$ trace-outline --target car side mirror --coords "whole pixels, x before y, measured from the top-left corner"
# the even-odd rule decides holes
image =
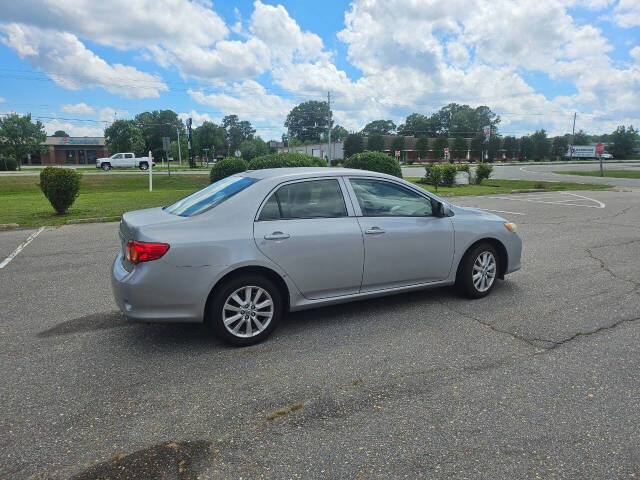
[[[449,207],[449,206],[444,203],[440,202],[438,202],[436,212],[439,217],[448,217],[453,216],[453,213]]]

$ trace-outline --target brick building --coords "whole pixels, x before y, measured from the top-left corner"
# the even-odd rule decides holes
[[[22,161],[24,165],[94,165],[97,158],[106,157],[108,156],[104,137],[58,137],[48,136],[43,144],[46,147],[44,153],[35,153],[30,155]]]

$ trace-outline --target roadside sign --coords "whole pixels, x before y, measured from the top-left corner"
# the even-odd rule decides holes
[[[170,137],[162,137],[163,146],[163,150],[167,153],[170,149]]]
[[[490,136],[490,125],[487,125],[483,127],[483,132],[485,137],[485,141],[488,141]]]
[[[444,155],[446,160],[449,160],[450,156],[449,158],[449,148],[444,148]]]
[[[598,155],[602,155],[604,152],[604,145],[602,142],[598,142],[596,146],[596,152]]]
[[[395,153],[395,157],[398,158],[400,157],[400,151],[396,150]]]

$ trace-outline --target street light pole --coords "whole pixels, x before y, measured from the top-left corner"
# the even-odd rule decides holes
[[[328,93],[328,110],[329,108],[328,115],[328,166],[331,167],[332,154],[331,149],[331,101],[330,90]]]
[[[178,140],[178,145],[179,161],[180,166],[181,164],[181,154],[180,137],[179,129],[177,126],[176,128]]]

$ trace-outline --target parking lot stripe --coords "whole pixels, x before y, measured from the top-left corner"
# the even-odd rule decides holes
[[[41,226],[37,231],[32,234],[21,244],[6,258],[0,264],[0,269],[4,268],[7,265],[30,243],[46,228]]]
[[[576,203],[568,203],[566,202],[577,201],[573,199],[564,200],[544,201],[538,198],[555,198],[551,196],[547,197],[533,196],[523,197],[519,196],[509,197],[493,197],[497,199],[508,200],[523,201],[535,203],[550,204],[569,206],[575,206],[589,208],[606,208],[604,203],[592,198],[576,194],[565,192],[560,193],[564,195],[570,195],[582,199],[596,203],[596,205],[588,205]]]

